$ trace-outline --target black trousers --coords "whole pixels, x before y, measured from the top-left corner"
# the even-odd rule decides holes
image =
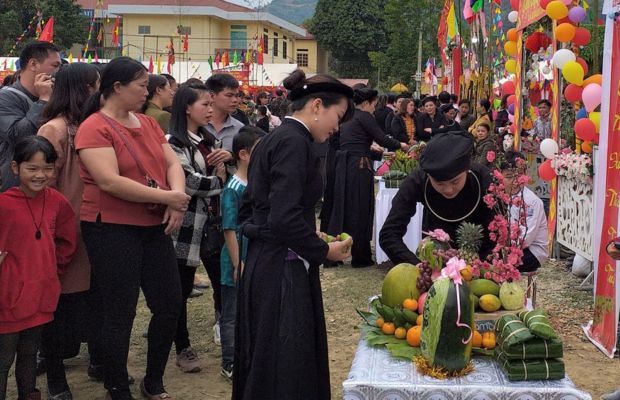
[[[541,266],[538,260],[527,247],[523,252],[522,263],[518,268],[519,271],[523,273],[526,272],[531,272],[537,270]]]
[[[163,377],[171,346],[176,332],[177,322],[181,308],[181,289],[174,247],[170,236],[165,234],[163,225],[147,227],[101,223],[81,222],[82,231],[92,269],[92,280],[101,300],[100,304],[102,317],[100,333],[105,377],[105,387],[110,393],[113,400],[129,398],[130,392],[128,382],[127,363],[131,331],[141,288],[152,315],[148,330],[148,344],[146,374],[144,380],[146,388],[150,393],[160,393],[163,389]]]
[[[221,314],[222,306],[221,283],[221,277],[220,252],[209,254],[205,254],[201,251],[201,259],[211,283],[213,291],[213,298],[216,317],[216,321],[218,321]]]
[[[15,376],[17,384],[18,394],[18,400],[25,400],[29,394],[36,392],[36,356],[39,345],[42,328],[42,326],[38,326],[15,333],[4,334],[0,334],[0,400],[6,400],[6,390],[9,371],[16,358]]]
[[[182,350],[190,346],[189,334],[187,324],[187,301],[193,289],[195,272],[197,268],[195,267],[186,266],[184,262],[178,262],[178,270],[180,279],[182,298],[181,311],[178,319],[176,335],[174,341],[177,354],[181,353]]]

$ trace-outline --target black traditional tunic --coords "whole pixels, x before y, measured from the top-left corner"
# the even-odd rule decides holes
[[[373,141],[390,150],[400,149],[400,142],[385,135],[376,122],[372,114],[356,109],[353,118],[340,127],[340,149],[336,155],[335,176],[333,190],[333,204],[327,232],[334,235],[344,232],[348,233],[353,237],[352,258],[352,266],[369,265],[373,263],[370,242],[372,238],[372,232],[374,208],[374,170],[372,164],[373,155],[370,149]]]
[[[441,127],[445,125],[446,123],[444,116],[437,111],[433,117],[426,113],[420,113],[417,119],[416,132],[416,136],[417,140],[422,141],[428,142],[432,137],[440,132]],[[432,129],[430,133],[424,130],[428,128]]]
[[[249,240],[247,258],[243,275],[239,284],[234,366],[233,399],[240,400],[308,399],[330,399],[330,383],[326,332],[318,267],[326,258],[329,246],[316,235],[315,206],[321,195],[323,185],[319,169],[319,160],[312,147],[312,137],[302,123],[286,117],[282,124],[257,145],[252,155],[240,218],[243,233]],[[305,260],[296,257],[292,252]]]
[[[491,251],[493,244],[488,237],[488,226],[494,215],[493,211],[489,209],[482,199],[492,181],[490,171],[482,165],[472,164],[464,187],[454,199],[447,199],[435,190],[428,179],[428,175],[420,169],[414,171],[405,179],[393,200],[390,212],[380,232],[379,240],[381,247],[393,263],[409,263],[416,264],[420,261],[413,252],[417,249],[409,249],[403,241],[410,219],[415,215],[417,203],[423,203],[424,211],[422,227],[423,231],[441,229],[448,233],[453,242],[456,238],[456,230],[463,221],[481,225],[484,229],[484,237],[480,252],[481,257],[486,257]]]

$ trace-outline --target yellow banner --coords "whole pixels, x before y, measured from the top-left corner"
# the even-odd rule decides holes
[[[546,11],[540,7],[540,0],[522,0],[519,7],[519,15],[516,28],[519,30],[522,30],[529,25],[536,22],[546,15]]]

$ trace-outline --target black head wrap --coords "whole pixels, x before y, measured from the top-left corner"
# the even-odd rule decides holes
[[[434,136],[428,143],[421,155],[420,162],[420,168],[433,178],[439,181],[446,181],[452,179],[464,171],[470,168],[474,144],[473,136],[469,132],[454,131],[453,132],[441,133]]]

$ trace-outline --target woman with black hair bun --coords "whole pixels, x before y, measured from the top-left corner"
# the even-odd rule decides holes
[[[487,124],[491,129],[492,133],[494,129],[493,119],[491,111],[491,102],[487,99],[481,99],[478,103],[476,109],[477,114],[477,118],[473,124],[468,129],[471,134],[475,136],[477,131],[478,126],[481,124]]]
[[[168,133],[171,113],[165,110],[170,108],[172,104],[174,93],[168,79],[162,75],[150,74],[148,82],[148,90],[147,101],[144,106],[144,114],[154,118],[158,122],[164,133]]]
[[[246,260],[238,286],[233,389],[233,399],[240,400],[302,399],[329,400],[331,396],[326,330],[318,266],[327,260],[342,261],[350,256],[351,239],[327,243],[316,234],[315,208],[323,189],[318,157],[312,147],[312,142],[324,142],[337,130],[340,123],[352,113],[352,89],[326,74],[307,78],[302,70],[296,70],[283,83],[289,91],[292,115],[286,116],[282,124],[258,143],[252,153],[239,221],[243,235],[249,239]]]
[[[352,119],[340,126],[340,149],[336,154],[336,161],[334,185],[334,202],[331,212],[327,233],[334,235],[344,232],[348,233],[354,238],[351,263],[353,267],[364,267],[374,265],[370,243],[372,236],[374,205],[374,171],[371,160],[381,160],[383,148],[393,151],[399,149],[408,150],[408,144],[386,136],[377,123],[373,115],[378,95],[377,91],[369,88],[355,89],[353,98],[355,106],[355,111]],[[379,145],[375,146],[373,142]]]

